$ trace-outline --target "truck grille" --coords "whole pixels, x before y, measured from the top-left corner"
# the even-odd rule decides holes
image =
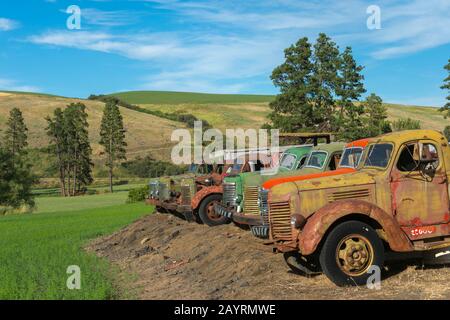
[[[247,214],[253,214],[258,215],[259,213],[258,200],[258,187],[256,186],[248,186],[245,188],[244,197],[244,213]]]
[[[236,206],[236,184],[234,183],[223,183],[223,203],[227,206]]]
[[[149,194],[150,198],[154,198],[156,197],[156,193],[158,189],[158,182],[156,181],[151,181],[149,184]]]
[[[259,194],[258,192],[259,201],[259,210],[263,220],[264,225],[268,225],[269,223],[269,219],[268,200],[268,190],[259,188]]]
[[[272,238],[275,240],[292,240],[292,231],[290,221],[291,218],[290,213],[290,207],[289,202],[273,202],[269,204],[269,211],[270,223]]]
[[[159,182],[158,187],[158,193],[156,197],[157,198],[158,198],[161,200],[167,200],[170,198],[169,193],[169,191],[166,184],[164,183]]]
[[[191,189],[189,185],[185,186],[181,186],[181,204],[188,205],[192,204],[191,203]]]

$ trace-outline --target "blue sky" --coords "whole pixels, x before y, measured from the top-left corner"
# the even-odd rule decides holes
[[[450,0],[402,1],[373,1],[351,0],[344,1],[268,0],[225,0],[203,1],[199,0],[111,1],[104,0],[90,1],[31,0],[27,1],[0,1],[0,89],[9,90],[37,91],[73,97],[85,97],[92,93],[98,94],[129,90],[161,90],[224,93],[244,93],[269,94],[278,93],[269,78],[272,69],[283,61],[283,49],[305,35],[313,42],[320,31],[331,36],[341,48],[351,46],[358,62],[364,66],[365,84],[368,91],[378,93],[386,102],[438,106],[443,104],[446,93],[439,88],[446,75],[443,67],[450,57]],[[69,15],[65,11],[70,4],[81,7],[81,30],[70,30],[65,26]],[[369,16],[366,11],[369,4],[380,7],[381,29],[368,29],[366,22]]]

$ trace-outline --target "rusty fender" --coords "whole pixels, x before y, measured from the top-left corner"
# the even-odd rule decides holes
[[[192,210],[193,210],[197,209],[203,199],[207,196],[211,194],[222,194],[223,190],[222,185],[218,185],[220,186],[210,186],[202,188],[202,189],[195,194],[191,201]]]
[[[368,216],[380,224],[384,231],[388,243],[393,251],[402,252],[406,252],[414,250],[410,241],[400,227],[398,223],[395,219],[380,208],[368,202],[360,200],[341,200],[328,204],[317,211],[311,217],[306,224],[299,236],[299,246],[300,252],[304,255],[312,254],[316,249],[325,234],[331,225],[339,219],[352,214],[360,214]]]

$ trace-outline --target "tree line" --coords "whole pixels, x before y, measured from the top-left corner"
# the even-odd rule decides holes
[[[264,125],[265,128],[277,128],[285,132],[336,132],[339,139],[352,140],[374,136],[394,130],[420,129],[420,122],[412,119],[400,119],[391,123],[387,119],[387,109],[380,97],[373,92],[362,101],[361,96],[367,92],[364,86],[363,66],[359,65],[354,58],[351,47],[346,47],[342,52],[335,42],[324,33],[320,33],[313,46],[307,37],[303,37],[284,51],[284,62],[273,70],[271,79],[280,92],[270,104],[271,111],[268,116],[269,122]],[[444,80],[443,89],[450,89],[450,76]],[[450,102],[439,110],[450,114]],[[450,72],[450,60],[448,65],[444,68]],[[450,127],[445,128],[449,131]]]
[[[93,182],[92,170],[93,166],[92,157],[92,150],[89,139],[88,128],[88,115],[86,111],[86,107],[82,102],[68,104],[64,109],[56,108],[51,116],[46,116],[47,126],[45,130],[49,138],[48,152],[55,157],[58,168],[58,172],[60,183],[60,192],[62,196],[74,196],[85,192],[88,185]],[[0,149],[0,212],[4,212],[11,208],[15,209],[23,206],[34,207],[34,201],[32,191],[32,185],[37,182],[37,177],[32,174],[30,161],[26,159],[27,149],[28,129],[25,123],[22,112],[17,108],[13,108],[10,112]],[[119,108],[114,102],[107,102],[104,108],[101,123],[99,144],[103,147],[106,165],[109,170],[110,192],[113,192],[113,171],[119,162],[126,159],[125,149],[126,145],[123,121]]]
[[[195,121],[202,121],[202,127],[206,129],[211,128],[211,125],[205,120],[200,120],[195,116],[191,114],[187,113],[170,113],[164,112],[157,110],[152,110],[140,107],[141,106],[134,105],[122,100],[118,97],[106,95],[97,95],[91,94],[87,99],[101,101],[107,103],[112,102],[122,107],[136,111],[153,115],[158,117],[167,119],[173,121],[184,123],[190,128],[194,128]]]

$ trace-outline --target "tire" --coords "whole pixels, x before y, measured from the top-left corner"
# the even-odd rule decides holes
[[[381,272],[384,261],[384,247],[382,242],[373,228],[366,224],[358,221],[347,221],[335,227],[328,235],[324,243],[320,253],[319,259],[322,270],[327,277],[338,286],[353,286],[366,285],[368,280],[373,273],[371,267],[377,266]]]
[[[435,266],[444,265],[450,265],[450,246],[448,246],[443,248],[430,250],[423,253],[423,261],[425,265]]]
[[[203,223],[209,226],[215,226],[224,224],[230,221],[228,218],[215,214],[213,207],[215,203],[221,202],[222,198],[222,194],[213,194],[206,197],[201,203],[199,207],[198,213],[200,218]]]
[[[302,256],[299,252],[293,251],[289,252],[285,252],[283,255],[286,263],[289,267],[293,273],[306,276],[311,276],[316,275],[321,273],[320,266],[319,262],[316,256],[306,256],[308,257]]]

